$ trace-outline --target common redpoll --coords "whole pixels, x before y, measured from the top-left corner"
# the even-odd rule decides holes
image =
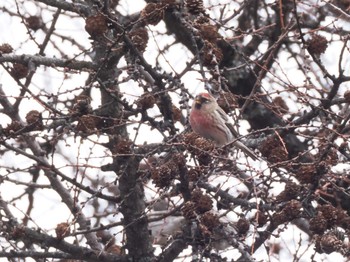
[[[217,103],[214,97],[207,93],[199,93],[195,98],[194,102],[193,102],[189,120],[193,131],[197,133],[203,137],[214,141],[217,146],[223,146],[233,141],[238,137],[237,133],[229,122],[229,118],[227,114],[223,111]],[[246,154],[255,160],[259,158],[247,147],[240,141],[236,140],[233,145],[242,150]]]

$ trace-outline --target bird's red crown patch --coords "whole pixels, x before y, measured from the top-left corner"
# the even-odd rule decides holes
[[[203,93],[205,92],[201,93],[200,92],[199,96],[209,99],[211,99],[212,96],[208,93]]]

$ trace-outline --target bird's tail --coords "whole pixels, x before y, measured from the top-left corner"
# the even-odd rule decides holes
[[[240,141],[236,141],[232,144],[236,147],[243,151],[243,153],[250,157],[254,160],[258,160],[259,158],[255,153],[241,142]]]

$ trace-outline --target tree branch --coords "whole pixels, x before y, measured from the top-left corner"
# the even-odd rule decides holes
[[[51,58],[46,57],[37,55],[20,55],[4,54],[0,56],[0,63],[9,62],[14,63],[18,63],[26,65],[30,63],[37,65],[42,65],[50,67],[61,67],[66,68],[70,70],[78,70],[85,71],[89,72],[89,71],[98,69],[98,65],[91,62],[83,61],[79,61],[71,59],[67,59]]]

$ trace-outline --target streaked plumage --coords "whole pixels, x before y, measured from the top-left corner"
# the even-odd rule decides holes
[[[229,122],[229,118],[227,115],[220,107],[217,103],[214,97],[213,97],[208,93],[201,93],[196,96],[194,101],[192,107],[189,120],[193,131],[197,133],[203,137],[211,140],[215,142],[217,146],[223,146],[233,141],[238,135],[235,131],[233,127]],[[239,141],[235,141],[233,144],[240,149],[247,155],[254,159],[258,159],[258,157],[247,147]]]

